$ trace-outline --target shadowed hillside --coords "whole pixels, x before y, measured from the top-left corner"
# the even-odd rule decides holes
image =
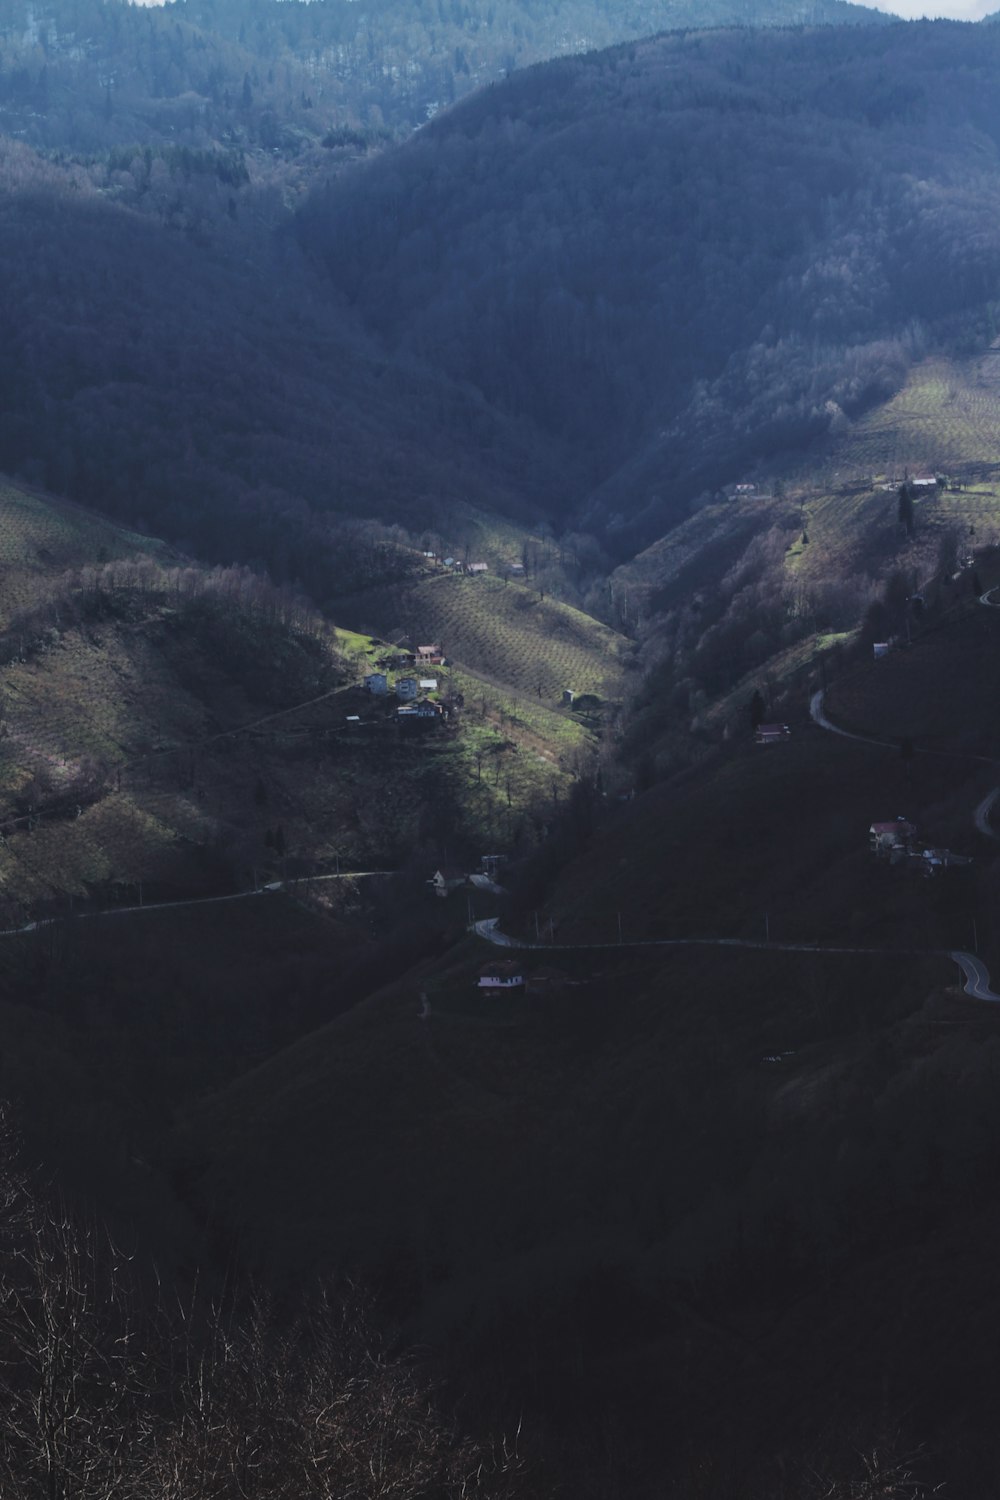
[[[399,150],[317,193],[303,221],[309,243],[331,277],[393,350],[418,352],[481,390],[496,407],[530,416],[551,438],[569,442],[590,457],[591,497],[576,513],[615,534],[622,549],[673,525],[699,491],[742,476],[739,469],[764,455],[814,441],[842,419],[891,394],[929,338],[979,337],[991,326],[988,300],[1000,258],[993,203],[1000,122],[991,81],[998,29],[938,25],[672,36],[533,69],[466,102]]]

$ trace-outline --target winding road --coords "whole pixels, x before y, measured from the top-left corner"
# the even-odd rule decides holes
[[[976,956],[963,950],[901,948],[843,947],[819,944],[774,942],[728,938],[688,938],[633,940],[621,943],[557,944],[518,940],[501,931],[496,917],[475,921],[471,927],[481,939],[506,949],[545,951],[579,951],[696,946],[813,954],[946,957],[957,964],[962,971],[964,992],[973,998],[1000,1003],[1000,996],[991,989],[988,967]]]
[[[964,993],[978,1000],[1000,1003],[1000,996],[991,987],[989,970],[980,958],[964,950],[837,947],[819,944],[789,943],[722,938],[650,939],[616,943],[570,944],[543,944],[516,940],[500,930],[497,917],[474,922],[473,929],[479,937],[495,945],[511,949],[543,949],[550,951],[608,950],[619,947],[638,948],[696,946],[739,948],[771,951],[834,954],[869,954],[909,956],[948,957],[961,969]],[[897,749],[896,743],[846,730],[829,719],[825,712],[823,689],[811,695],[809,707],[811,719],[823,730],[857,742],[882,748]],[[975,807],[973,816],[976,829],[988,838],[1000,838],[989,823],[989,815],[1000,795],[998,786]],[[953,754],[959,758],[994,764],[990,758],[969,753],[919,749],[917,753],[940,755]],[[987,594],[983,594],[981,603],[991,604]]]
[[[393,875],[395,871],[372,870],[368,871],[348,871],[301,877],[270,882],[255,889],[215,896],[195,897],[63,914],[53,917],[36,919],[19,927],[0,930],[0,938],[4,938],[33,933],[69,920],[91,920],[138,914],[144,914],[173,909],[228,903],[252,899],[289,890],[297,886],[336,880],[352,880]]]

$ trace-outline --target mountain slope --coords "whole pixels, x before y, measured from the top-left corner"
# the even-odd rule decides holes
[[[376,527],[346,539],[329,516],[443,527],[455,506],[471,501],[507,514],[533,514],[544,479],[560,484],[544,445],[490,412],[480,396],[409,361],[388,362],[348,311],[333,304],[269,208],[266,190],[238,188],[235,221],[225,207],[229,190],[191,203],[181,165],[154,178],[153,203],[133,207],[114,186],[114,172],[53,165],[22,146],[0,142],[0,246],[2,261],[0,466],[193,548],[215,562],[264,560],[277,579],[301,581],[320,597],[372,566],[381,539],[390,572],[402,565]]]
[[[175,0],[163,6],[147,7],[95,0],[15,0],[6,6],[0,36],[0,128],[38,146],[90,151],[124,143],[164,140],[189,147],[221,142],[294,157],[329,132],[328,144],[364,144],[355,127],[361,125],[370,137],[418,126],[439,107],[519,66],[568,52],[581,52],[672,27],[822,23],[876,24],[884,19],[879,12],[838,0],[636,0],[624,7],[601,0],[511,0],[487,5],[478,0],[447,7],[421,0],[381,0],[361,8],[347,0],[324,0],[321,5],[275,0]]]
[[[853,415],[892,392],[929,337],[982,336],[1000,260],[995,229],[1000,121],[991,79],[1000,54],[998,29],[930,24],[871,28],[673,35],[524,72],[462,104],[397,151],[319,191],[303,218],[307,239],[335,284],[393,350],[414,352],[481,390],[493,405],[531,418],[551,439],[588,460],[592,495],[575,514],[617,536],[622,551],[667,529],[700,490],[717,486],[756,458],[825,435],[838,410]]]

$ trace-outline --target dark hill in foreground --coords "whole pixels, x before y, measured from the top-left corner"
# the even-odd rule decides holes
[[[415,353],[479,389],[494,406],[530,417],[554,440],[588,457],[593,494],[581,508],[589,523],[620,531],[623,544],[668,528],[698,492],[732,478],[759,456],[810,441],[895,388],[929,338],[977,340],[990,326],[987,304],[1000,264],[996,206],[1000,114],[993,83],[1000,52],[1000,28],[928,23],[885,27],[674,35],[527,70],[463,103],[402,147],[317,194],[302,222],[307,241],[337,287],[395,353]]]
[[[834,1455],[925,1445],[919,1472],[974,1494],[995,1465],[995,1380],[982,1331],[994,1318],[997,1020],[995,1008],[963,999],[948,950],[978,941],[996,964],[994,847],[972,824],[988,773],[961,755],[914,756],[846,741],[809,724],[803,702],[787,742],[757,747],[749,735],[622,806],[574,798],[570,815],[521,881],[504,919],[510,931],[550,930],[566,948],[517,954],[529,973],[558,966],[564,983],[521,1002],[477,996],[474,979],[489,950],[472,939],[276,1058],[188,1116],[174,1146],[185,1187],[259,1264],[292,1276],[329,1259],[356,1264],[491,1412],[533,1412],[534,1436],[578,1494],[604,1496],[613,1473],[637,1495],[800,1497]],[[868,851],[868,824],[906,811],[925,838],[972,856],[972,864],[933,879],[877,860]],[[616,940],[715,935],[755,940],[771,939],[883,951],[824,954],[703,946],[619,947]],[[958,609],[932,638],[961,665],[969,653],[968,614]],[[980,635],[980,664],[992,654],[992,635]],[[969,702],[967,732],[981,711]]]

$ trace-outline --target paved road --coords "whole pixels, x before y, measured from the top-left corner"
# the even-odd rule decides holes
[[[898,754],[900,747],[900,740],[888,741],[846,730],[836,724],[828,718],[825,711],[823,689],[813,694],[810,700],[810,716],[817,725],[827,731],[860,743],[895,750]],[[917,746],[914,753],[922,755],[944,756],[954,759],[968,760],[991,765],[995,763],[992,757],[966,751],[941,749]]]
[[[991,989],[989,972],[986,966],[978,957],[963,951],[954,951],[951,956],[961,969],[964,977],[964,992],[973,998],[995,1002],[1000,1001],[1000,996]]]
[[[493,944],[510,949],[552,951],[610,950],[620,948],[703,946],[779,952],[793,952],[819,954],[948,957],[962,969],[965,993],[977,999],[1000,1002],[1000,996],[992,991],[988,968],[978,957],[962,950],[902,948],[842,947],[818,944],[774,942],[725,938],[695,938],[635,940],[622,943],[576,944],[548,944],[519,941],[502,932],[498,926],[498,918],[489,918],[474,922],[473,927],[478,936]]]
[[[226,903],[251,899],[323,881],[360,879],[392,875],[394,871],[348,871],[315,876],[296,877],[288,880],[270,882],[256,889],[217,896],[190,898],[80,912],[32,921],[20,927],[0,930],[0,938],[26,934],[69,920],[94,920],[133,914],[143,914],[172,909]]]
[[[1000,835],[993,828],[990,821],[990,813],[997,799],[1000,795],[1000,786],[992,790],[977,806],[974,811],[974,822],[977,830],[985,836],[995,840],[1000,839]]]
[[[898,743],[883,740],[849,731],[835,724],[826,716],[824,706],[824,693],[822,689],[814,693],[809,701],[810,716],[817,725],[827,731],[857,742],[898,750]]]

